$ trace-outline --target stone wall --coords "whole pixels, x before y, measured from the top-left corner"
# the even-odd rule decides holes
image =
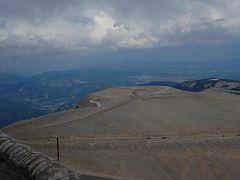
[[[18,141],[0,131],[0,171],[1,179],[4,178],[4,180],[18,179],[19,180],[32,180],[30,179],[37,180],[75,180],[86,179],[81,177],[77,174],[62,165],[55,160],[50,158],[43,154],[35,151],[29,146],[24,143],[25,142]]]

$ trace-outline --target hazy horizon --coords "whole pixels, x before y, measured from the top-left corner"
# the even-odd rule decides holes
[[[0,71],[12,71],[27,75],[31,75],[49,71],[81,68],[114,69],[129,68],[129,66],[146,66],[150,65],[159,67],[163,64],[179,64],[182,62],[196,63],[207,62],[212,63],[240,61],[240,13],[238,9],[240,2],[236,0],[225,1],[221,0],[217,1],[190,1],[186,0],[181,2],[173,0],[167,1],[158,0],[146,1],[145,0],[123,1],[96,0],[90,1],[83,0],[79,1],[75,0],[67,1],[46,1],[26,0],[22,1],[10,0],[8,1],[0,0]]]

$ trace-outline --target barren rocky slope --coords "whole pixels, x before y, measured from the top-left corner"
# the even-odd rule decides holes
[[[21,122],[4,128],[3,131],[19,139],[25,140],[36,149],[49,155],[55,157],[56,146],[55,138],[60,136],[61,161],[76,170],[89,174],[117,179],[229,179],[240,179],[240,140],[239,136],[240,124],[240,95],[233,94],[212,90],[207,90],[196,93],[183,91],[167,87],[127,87],[125,88],[111,88],[92,94],[82,102],[74,108],[68,111],[39,118],[32,121]]]

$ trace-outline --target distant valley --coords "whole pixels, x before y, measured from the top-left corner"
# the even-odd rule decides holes
[[[124,73],[115,72],[87,71],[69,70],[71,71],[60,71],[44,73],[30,77],[25,77],[7,73],[0,73],[0,116],[1,118],[0,127],[14,122],[20,120],[28,119],[55,112],[66,110],[80,100],[86,94],[98,91],[111,85],[121,86],[122,85],[129,85],[133,84],[130,78],[131,74],[124,75]]]
[[[182,64],[181,67],[176,68],[169,65],[164,65],[157,69],[152,67],[148,68],[142,68],[134,70],[122,70],[90,69],[80,70],[80,69],[64,71],[55,71],[43,73],[28,77],[6,72],[0,72],[0,115],[1,119],[0,126],[4,126],[15,122],[21,120],[29,119],[52,113],[66,110],[73,106],[89,93],[95,92],[111,86],[113,87],[138,85],[151,86],[169,86],[188,91],[201,91],[208,88],[220,85],[222,81],[216,81],[208,79],[204,79],[200,81],[195,81],[195,79],[199,79],[205,76],[211,77],[218,73],[204,70],[200,70],[201,73],[195,71],[196,67],[189,65]],[[226,73],[220,74],[224,77],[235,77],[237,80],[236,71],[229,73],[226,71],[222,71]],[[221,85],[226,87],[232,82],[236,83],[240,82],[235,80]],[[232,89],[239,90],[239,87],[232,86]],[[166,69],[173,69],[170,71],[166,71]],[[188,70],[190,67],[191,71]]]

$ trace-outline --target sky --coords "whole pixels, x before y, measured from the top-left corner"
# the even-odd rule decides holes
[[[57,69],[66,69],[84,65],[89,63],[95,66],[104,66],[105,61],[121,61],[126,64],[132,61],[136,61],[140,63],[143,61],[160,61],[173,62],[185,60],[193,62],[196,61],[214,61],[240,59],[240,54],[238,49],[240,49],[240,0],[141,0],[42,0],[0,0],[0,70],[27,71],[42,72]]]

